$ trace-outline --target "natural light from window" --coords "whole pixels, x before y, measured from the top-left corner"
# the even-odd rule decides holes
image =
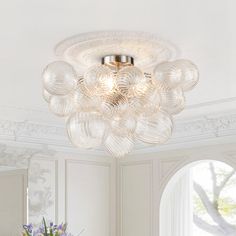
[[[236,235],[236,177],[235,170],[231,167],[223,162],[211,161],[207,161],[198,164],[192,168],[193,178],[193,190],[194,224],[193,236],[209,236],[228,235],[222,231],[223,228],[231,235]],[[220,234],[221,230],[222,234]]]
[[[161,203],[160,232],[160,236],[236,236],[236,171],[230,166],[222,162],[216,161],[200,161],[181,170],[170,180],[163,194]]]

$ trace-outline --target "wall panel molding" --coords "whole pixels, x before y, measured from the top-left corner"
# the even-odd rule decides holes
[[[0,164],[1,166],[5,166],[21,168],[29,168],[30,160],[34,157],[38,155],[43,155],[50,156],[54,154],[50,151],[46,149],[41,149],[30,147],[20,146],[16,146],[8,145],[4,143],[0,143]]]
[[[40,157],[36,157],[31,159],[29,169],[29,212],[30,222],[37,224],[41,221],[42,216],[46,217],[46,218],[55,222],[58,222],[58,160],[48,157],[47,159]]]
[[[66,159],[65,162],[65,220],[67,223],[68,217],[68,193],[69,195],[68,188],[68,177],[69,173],[68,166],[71,164],[77,164],[87,166],[94,166],[100,168],[100,167],[104,167],[108,168],[109,174],[108,180],[109,184],[109,194],[108,199],[109,199],[108,203],[109,213],[109,222],[107,222],[108,229],[109,233],[109,235],[114,235],[114,233],[116,229],[115,221],[116,215],[116,206],[114,201],[115,195],[115,191],[114,193],[115,188],[114,185],[116,181],[115,178],[115,166],[113,166],[111,162],[95,161],[82,160],[70,159]]]
[[[118,201],[118,210],[117,208],[118,216],[118,221],[117,219],[118,228],[117,235],[125,236],[124,235],[123,221],[124,213],[124,189],[123,185],[124,181],[124,168],[127,167],[143,166],[148,165],[149,171],[149,187],[150,185],[149,200],[150,222],[149,229],[150,235],[146,235],[148,236],[152,236],[153,234],[153,209],[152,211],[153,205],[153,188],[154,190],[153,183],[153,162],[152,160],[149,160],[145,161],[130,161],[132,162],[126,161],[121,161],[119,164],[119,172],[118,179],[119,177],[118,185],[119,183],[118,190],[118,196],[119,194]]]
[[[67,188],[68,182],[67,184],[68,178],[68,164],[71,163],[79,164],[84,165],[91,165],[100,167],[101,166],[110,168],[109,169],[109,183],[110,189],[111,189],[112,183],[112,177],[111,168],[111,164],[106,162],[90,161],[83,160],[67,159],[65,161],[65,210],[65,220],[67,223]],[[110,197],[112,197],[111,195],[111,191],[110,192]],[[111,204],[109,204],[110,206],[111,208]]]
[[[25,169],[29,171],[28,180],[28,184],[30,187],[29,195],[30,193],[29,212],[29,219],[34,225],[42,221],[41,217],[44,216],[46,217],[49,216],[51,220],[57,220],[57,170],[57,160],[53,159],[54,153],[46,148],[40,148],[10,145],[2,143],[0,145],[0,166],[3,168],[8,168]],[[48,211],[49,203],[52,203],[54,211],[54,213],[48,215]],[[55,176],[52,176],[53,180],[50,185],[47,181],[48,177],[51,176],[51,172],[55,172]],[[40,163],[50,163],[54,165],[53,169],[50,168],[50,165],[42,167]],[[35,167],[33,164],[35,161],[38,163]],[[41,215],[40,219],[37,218]]]

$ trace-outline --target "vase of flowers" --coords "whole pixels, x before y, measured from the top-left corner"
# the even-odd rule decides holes
[[[64,224],[56,225],[51,222],[48,226],[46,223],[45,219],[44,217],[42,223],[38,228],[34,228],[32,224],[27,225],[23,225],[24,230],[23,232],[23,236],[72,236],[72,234],[68,233],[67,230],[67,224]]]

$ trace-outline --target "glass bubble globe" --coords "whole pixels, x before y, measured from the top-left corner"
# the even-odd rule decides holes
[[[100,98],[95,96],[91,97],[90,97],[85,94],[79,89],[77,89],[74,93],[74,100],[76,108],[79,111],[99,111],[100,109],[100,105],[101,103]]]
[[[177,114],[183,110],[185,106],[185,97],[182,88],[180,87],[174,89],[170,89],[164,86],[158,86],[158,88],[160,95],[160,107],[164,110],[173,115],[173,114]]]
[[[154,68],[154,70],[153,75],[156,80],[166,84],[169,88],[175,88],[179,86],[181,84],[183,75],[182,67],[178,64],[180,63],[172,62],[164,62],[159,64]]]
[[[159,92],[156,87],[153,87],[153,89],[150,89],[149,93],[147,93],[144,99],[145,102],[144,103],[141,109],[142,109],[143,116],[144,115],[148,116],[158,112],[160,107],[161,100],[161,96]],[[144,111],[146,112],[143,112]]]
[[[82,78],[80,78],[80,85],[84,88],[82,88],[84,91],[88,96],[101,95],[107,94],[111,93],[114,89],[115,83],[114,79],[113,72],[108,66],[102,65],[97,65],[92,67],[87,70]]]
[[[67,132],[70,139],[75,146],[82,148],[92,148],[100,146],[102,144],[106,131],[107,125],[98,112],[77,112],[73,114],[72,114],[70,118],[68,119],[67,124]]]
[[[198,69],[195,64],[194,64],[190,61],[189,60],[185,60],[181,59],[182,60],[177,60],[176,63],[181,68],[182,72],[182,78],[181,85],[180,85],[183,90],[184,91],[188,91],[194,88],[197,84],[199,80],[199,73]]]
[[[50,98],[49,107],[52,112],[56,115],[58,116],[65,117],[69,115],[73,112],[75,111],[75,106],[74,102],[73,97],[70,93],[69,95],[59,96],[53,96]]]
[[[129,113],[127,113],[121,116],[117,115],[113,117],[113,118],[110,122],[110,127],[113,133],[119,135],[123,136],[127,135],[131,136],[134,134],[136,127],[136,119]]]
[[[143,142],[151,144],[159,144],[163,143],[167,141],[171,135],[173,126],[172,120],[169,114],[160,110],[158,113],[154,114],[151,116],[140,116],[137,122],[136,133],[136,135],[137,139]]]
[[[77,77],[76,73],[74,69],[71,65],[66,62],[62,61],[57,61],[49,64],[45,69],[43,73],[43,85],[44,87],[50,94],[55,95],[66,95],[68,94],[77,87]]]
[[[117,86],[118,89],[121,94],[128,97],[129,98],[134,96],[141,97],[145,94],[149,86],[149,81],[144,75],[142,71],[136,67],[132,66],[128,67],[124,67],[118,71],[116,80]]]
[[[128,136],[121,136],[110,132],[107,136],[104,142],[105,149],[113,156],[116,157],[121,157],[131,152],[134,146],[134,140],[132,137]]]
[[[116,92],[114,93],[106,96],[102,96],[101,99],[100,111],[104,117],[104,118],[111,119],[112,119],[113,116],[119,114],[121,115],[127,112],[129,106],[126,97]]]

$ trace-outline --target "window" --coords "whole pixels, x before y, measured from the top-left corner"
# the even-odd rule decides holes
[[[198,164],[192,168],[193,174],[193,198],[194,220],[193,236],[210,236],[215,235],[217,236],[236,235],[236,177],[235,170],[227,164],[220,162],[213,161],[209,161]]]
[[[185,168],[173,177],[166,188],[161,201],[160,232],[161,232],[160,236],[236,236],[236,171],[231,167],[223,162],[213,161],[202,161]]]

